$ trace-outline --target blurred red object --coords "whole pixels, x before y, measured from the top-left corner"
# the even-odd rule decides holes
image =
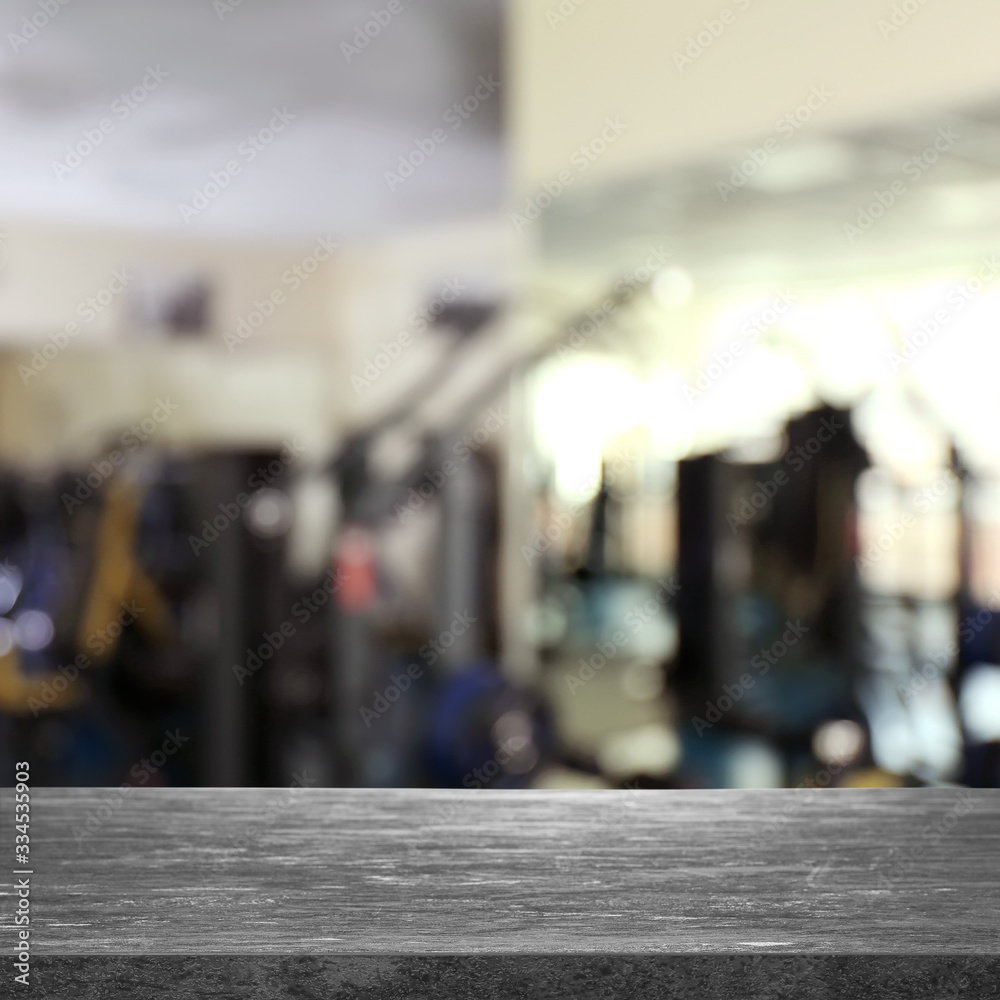
[[[370,610],[375,600],[377,591],[377,575],[375,559],[375,551],[370,532],[363,527],[353,526],[345,530],[334,558],[335,578],[340,582],[336,593],[341,607],[346,613],[358,615],[366,613]]]

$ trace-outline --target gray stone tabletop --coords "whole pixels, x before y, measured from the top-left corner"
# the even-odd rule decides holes
[[[34,789],[31,794],[31,984],[12,995],[174,997],[613,997],[1000,997],[1000,792],[959,789],[553,792],[291,789],[124,789]],[[13,792],[0,792],[4,829],[1,848],[13,855]],[[16,877],[8,875],[1,890],[10,902]]]

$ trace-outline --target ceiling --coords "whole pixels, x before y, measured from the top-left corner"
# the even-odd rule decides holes
[[[730,146],[714,156],[596,186],[569,190],[546,209],[541,227],[545,279],[540,295],[554,314],[566,313],[565,299],[596,306],[615,278],[632,273],[655,247],[672,266],[687,272],[692,302],[655,309],[655,293],[631,306],[627,321],[614,324],[594,344],[645,375],[666,363],[691,380],[723,355],[729,359],[724,392],[708,393],[693,407],[678,380],[671,390],[653,386],[664,400],[680,399],[669,418],[680,428],[699,420],[722,440],[787,415],[819,398],[845,406],[872,394],[879,432],[888,438],[915,413],[948,431],[968,462],[995,470],[1000,464],[995,431],[1000,415],[995,384],[1000,345],[995,333],[1000,310],[1000,100],[991,99],[860,128],[794,135],[756,163],[746,165],[761,142]],[[745,364],[726,353],[745,333],[744,321],[757,315],[779,290],[792,291],[795,307],[766,328]]]
[[[572,189],[545,211],[542,242],[549,262],[558,266],[605,267],[619,274],[647,256],[650,245],[663,246],[674,264],[685,267],[704,283],[720,286],[743,282],[854,279],[872,273],[968,264],[997,249],[1000,230],[1000,101],[987,101],[969,107],[943,109],[862,129],[818,132],[783,137],[762,164],[747,163],[754,142],[730,146],[714,156],[590,188]],[[861,215],[880,193],[886,201],[895,184],[899,193],[883,214],[867,223]]]
[[[371,0],[302,0],[281,4],[260,0],[192,0],[88,0],[63,6],[24,44],[10,40],[10,32],[21,33],[24,18],[39,14],[38,0],[7,0],[0,15],[0,135],[0,215],[166,232],[290,239],[328,234],[340,239],[362,239],[403,227],[498,209],[503,200],[502,85],[455,129],[442,120],[450,106],[474,93],[479,75],[500,80],[501,13],[499,0],[406,0],[364,49],[344,50],[374,9],[388,6]],[[385,175],[414,144],[441,126],[448,137],[413,175],[390,191]],[[197,215],[182,219],[180,208],[233,158],[242,164],[240,174]],[[275,108],[286,109],[295,119],[250,161],[238,151],[242,142],[267,124]],[[53,166],[105,118],[114,126],[90,155],[68,173]],[[116,98],[147,80],[148,66],[168,74],[125,116],[115,109]]]

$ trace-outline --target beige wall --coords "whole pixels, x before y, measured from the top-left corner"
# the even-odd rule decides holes
[[[288,288],[280,282],[282,273],[310,251],[309,241],[298,245],[275,246],[164,238],[155,235],[79,228],[5,219],[1,225],[6,261],[0,273],[0,345],[32,344],[75,319],[79,305],[106,286],[115,268],[131,269],[146,265],[201,270],[215,283],[214,315],[219,335],[249,311],[255,298],[265,297],[275,288]],[[281,337],[313,343],[315,318],[322,315],[326,291],[321,274],[293,293],[259,333],[260,341]],[[86,345],[112,342],[127,334],[118,301],[81,329],[75,343]]]
[[[318,453],[324,450],[338,421],[337,395],[329,393],[325,373],[336,370],[341,349],[328,306],[331,263],[322,266],[294,292],[281,276],[310,253],[313,245],[263,246],[171,240],[144,234],[64,228],[35,223],[4,222],[4,265],[0,273],[0,453],[17,464],[39,466],[84,458],[103,450],[127,426],[148,416],[161,398],[178,407],[156,430],[156,443],[198,447],[231,444],[275,444],[295,433]],[[94,316],[82,319],[77,308],[107,286],[116,269],[129,274],[150,266],[189,269],[207,276],[213,284],[213,326],[207,339],[195,341],[143,340],[130,330],[122,292]],[[285,290],[284,300],[250,338],[230,350],[224,339],[253,308],[254,301],[268,298],[274,289]],[[75,336],[54,341],[72,320],[79,324]],[[49,350],[42,366],[36,351]]]
[[[94,455],[131,422],[142,419],[162,395],[178,402],[178,410],[157,431],[157,441],[179,445],[275,444],[294,434],[319,456],[328,454],[347,427],[367,421],[394,402],[422,368],[434,365],[447,341],[413,323],[413,313],[446,288],[459,289],[461,298],[494,297],[508,290],[514,244],[505,221],[496,217],[408,232],[362,244],[345,245],[294,291],[282,276],[312,252],[312,242],[283,246],[180,241],[133,233],[64,229],[44,224],[4,223],[0,278],[0,453],[19,464],[40,465]],[[131,330],[119,295],[35,373],[31,359],[77,316],[78,306],[105,286],[115,269],[151,265],[192,268],[209,276],[216,289],[212,331],[204,341],[144,341]],[[230,347],[225,341],[243,318],[275,289],[283,290],[284,300],[249,338]],[[404,333],[406,348],[369,386],[359,387],[351,379]]]
[[[995,54],[1000,31],[1000,6],[992,0],[906,0],[905,7],[917,9],[895,31],[889,19],[903,0],[630,0],[511,0],[508,122],[510,126],[517,193],[530,193],[566,166],[574,149],[598,135],[605,116],[620,116],[629,128],[579,179],[580,186],[697,157],[718,147],[766,136],[774,131],[775,122],[806,98],[812,85],[827,85],[835,95],[812,124],[822,129],[876,122],[904,111],[964,102],[1000,89],[1000,63]],[[683,53],[689,37],[703,31],[706,18],[724,29],[692,64],[679,71],[672,54]],[[563,20],[550,23],[550,12],[573,11]],[[728,8],[731,24],[721,25],[720,13]],[[879,20],[890,23],[885,38]]]

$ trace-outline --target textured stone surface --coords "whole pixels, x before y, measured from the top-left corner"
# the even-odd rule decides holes
[[[992,1000],[1000,995],[1000,959],[881,956],[711,956],[536,956],[261,956],[146,957],[131,959],[101,956],[48,958],[38,962],[38,994],[57,1000],[119,996],[135,1000],[159,1000],[168,994],[174,1000],[205,997],[256,1000],[348,1000],[397,1000],[402,997],[435,1000],[675,1000],[814,1000]]]
[[[955,790],[612,792],[442,792],[390,790],[37,789],[32,792],[32,942],[34,995],[154,997],[169,983],[170,996],[325,997],[673,997],[1000,997],[1000,792]],[[0,796],[6,831],[14,805],[7,789]]]

